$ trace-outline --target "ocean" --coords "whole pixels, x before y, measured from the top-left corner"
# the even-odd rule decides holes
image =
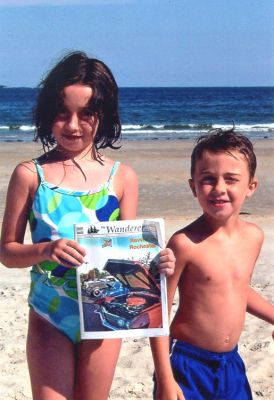
[[[202,87],[188,88],[179,87],[177,88],[120,88],[120,113],[122,124],[122,140],[170,140],[193,139],[211,129],[219,128],[228,129],[235,125],[235,129],[253,139],[274,139],[274,87],[228,87],[220,88],[214,87],[210,88]],[[14,88],[0,87],[0,142],[28,142],[33,140],[34,134],[34,127],[32,121],[32,113],[38,89],[30,88]]]

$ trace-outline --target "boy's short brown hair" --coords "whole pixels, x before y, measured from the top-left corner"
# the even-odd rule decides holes
[[[203,135],[199,137],[191,155],[191,177],[193,178],[194,173],[197,159],[201,159],[204,152],[207,151],[212,153],[225,152],[229,153],[231,151],[236,150],[243,154],[247,160],[250,177],[250,179],[254,178],[255,173],[257,164],[256,157],[254,152],[253,145],[249,139],[245,136],[236,132],[233,128],[228,130],[218,129],[213,130],[209,131],[207,135]]]

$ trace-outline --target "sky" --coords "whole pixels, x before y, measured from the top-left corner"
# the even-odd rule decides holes
[[[98,0],[0,0],[0,84],[11,87],[35,87],[50,68],[68,51],[81,50],[87,52],[89,56],[101,59],[110,67],[120,87],[146,86],[274,86],[274,0]]]

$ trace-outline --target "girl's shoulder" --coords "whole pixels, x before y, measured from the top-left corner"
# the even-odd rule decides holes
[[[130,166],[120,161],[116,161],[110,158],[106,157],[105,157],[103,161],[106,166],[110,166],[106,168],[108,168],[115,171],[115,174],[116,180],[120,180],[125,182],[126,183],[132,180],[137,181],[137,175],[134,169]]]
[[[119,200],[124,199],[124,200],[129,197],[134,204],[134,199],[138,197],[138,180],[137,175],[133,168],[128,165],[121,162],[114,162],[113,160],[109,160],[106,162],[110,162],[112,166],[111,172],[111,176],[109,182],[111,182],[112,187],[116,195]]]
[[[10,181],[10,186],[16,188],[20,187],[24,187],[31,192],[36,190],[38,183],[38,179],[37,172],[35,164],[33,160],[28,160],[30,161],[23,161],[16,166],[12,174]]]
[[[126,164],[122,163],[120,163],[116,173],[115,179],[116,183],[116,187],[119,187],[121,191],[129,190],[136,190],[137,187],[138,189],[138,178],[136,173],[133,168]]]
[[[14,174],[18,175],[20,177],[24,178],[28,178],[33,177],[37,170],[36,169],[36,168],[34,160],[30,160],[26,161],[23,161],[21,162],[15,167]]]
[[[132,167],[128,165],[123,163],[124,162],[119,162],[119,167],[117,171],[120,177],[124,178],[126,180],[131,180],[132,178],[137,179],[137,175],[135,171]],[[115,166],[115,161],[114,164]]]

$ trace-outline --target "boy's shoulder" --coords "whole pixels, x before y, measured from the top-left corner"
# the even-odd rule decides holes
[[[213,233],[212,231],[205,222],[202,216],[188,225],[177,231],[172,235],[169,241],[168,245],[175,253],[184,251],[186,254],[191,251],[198,244],[203,242],[206,243],[206,239],[211,238]],[[261,246],[264,239],[264,235],[263,231],[259,226],[254,223],[247,221],[241,221],[235,230],[241,241],[246,241],[251,245]]]
[[[240,231],[241,236],[241,240],[254,240],[262,243],[264,239],[264,233],[262,229],[256,224],[252,222],[246,221],[241,221],[241,233]]]
[[[192,248],[192,246],[203,240],[205,238],[206,234],[204,226],[201,223],[200,218],[199,218],[192,222],[188,225],[175,232],[171,237],[167,246],[173,249],[173,251],[179,250],[186,252]]]

